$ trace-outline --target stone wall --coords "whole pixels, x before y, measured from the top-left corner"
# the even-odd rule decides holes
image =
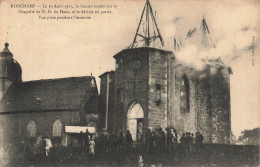
[[[169,75],[173,75],[173,76],[170,83],[170,89],[171,97],[170,104],[173,111],[172,118],[173,121],[172,124],[177,130],[180,133],[186,132],[190,132],[195,133],[197,130],[197,106],[196,95],[197,85],[196,72],[192,69],[184,66],[176,62],[171,62],[173,63],[171,67],[171,74]],[[181,90],[183,79],[182,79],[184,75],[187,76],[189,88],[189,107],[187,111],[183,112],[180,110],[181,100]]]
[[[164,130],[167,126],[168,121],[167,117],[168,113],[167,114],[168,108],[168,94],[169,66],[169,62],[168,64],[169,59],[172,55],[172,52],[167,52],[158,50],[156,51],[150,51],[149,54],[149,74],[148,79],[149,77],[148,84],[148,103],[149,113],[148,115],[149,127],[154,128],[162,127]],[[160,99],[158,102],[156,100]]]
[[[130,49],[124,50],[115,55],[117,69],[115,75],[115,111],[114,115],[115,121],[114,119],[115,126],[114,124],[115,129],[123,129],[124,133],[127,129],[127,112],[132,103],[138,103],[142,106],[144,113],[144,128],[148,128],[147,116],[148,112],[147,103],[148,77],[148,48],[138,48],[136,49]]]
[[[228,68],[222,67],[210,66],[210,96],[211,108],[212,134],[212,143],[224,143],[229,144],[230,140],[230,132],[231,124],[230,126],[231,120],[230,115],[230,81]]]
[[[170,108],[173,112],[172,117],[172,125],[181,133],[186,132],[190,132],[194,133],[198,131],[202,133],[204,137],[205,143],[229,143],[230,135],[231,124],[230,119],[230,92],[229,73],[228,68],[212,66],[212,67],[207,66],[202,70],[196,70],[180,64],[181,63],[174,62],[170,71],[172,76],[170,84]],[[182,76],[185,74],[187,77],[189,82],[190,96],[190,108],[189,112],[182,113],[180,110],[180,95]]]
[[[210,116],[211,116],[210,112],[211,108],[210,103],[209,89],[210,89],[208,73],[209,73],[208,68],[207,68],[199,72],[197,77],[198,79],[196,90],[197,89],[196,93],[197,109],[197,131],[198,131],[203,134],[204,138],[204,142],[209,143],[211,143],[211,121]]]

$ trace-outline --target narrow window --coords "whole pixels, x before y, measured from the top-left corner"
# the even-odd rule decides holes
[[[182,113],[187,112],[189,112],[190,100],[189,86],[189,82],[188,79],[186,75],[183,75],[181,83],[180,98],[180,109]]]
[[[54,137],[61,137],[62,133],[62,124],[60,120],[58,119],[57,118],[53,124],[53,128],[52,135]]]
[[[159,84],[154,85],[156,86],[156,98],[155,102],[157,106],[159,106],[161,102],[161,85]]]
[[[28,124],[27,129],[27,133],[29,137],[36,137],[36,126],[35,121],[31,120]]]

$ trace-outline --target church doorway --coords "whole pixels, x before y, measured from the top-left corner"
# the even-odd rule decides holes
[[[143,137],[143,132],[144,118],[144,114],[142,106],[138,103],[133,103],[129,108],[127,112],[127,128],[130,132],[132,135],[133,141],[141,141]]]

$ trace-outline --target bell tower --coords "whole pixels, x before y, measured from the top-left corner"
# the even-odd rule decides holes
[[[155,128],[160,127],[164,129],[167,125],[168,108],[167,104],[169,75],[169,66],[170,58],[174,57],[173,52],[164,50],[164,42],[160,32],[155,18],[156,14],[153,10],[149,0],[147,0],[143,9],[139,23],[133,41],[128,49],[125,49],[121,51],[114,56],[116,63],[114,87],[114,94],[113,127],[115,129],[122,128],[123,133],[126,133],[128,129],[132,136],[134,141],[139,142],[143,140],[145,130],[149,128]]]
[[[21,82],[22,82],[21,76],[22,72],[21,66],[19,64],[14,58],[13,60],[13,55],[8,48],[9,44],[7,43],[5,43],[5,47],[1,53],[0,51],[0,100],[1,100],[8,90],[11,85],[14,84]]]

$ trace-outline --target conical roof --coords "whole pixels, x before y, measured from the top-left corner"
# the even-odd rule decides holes
[[[21,77],[22,71],[20,64],[14,59],[13,60],[13,55],[8,48],[9,44],[7,43],[6,42],[5,47],[1,53],[0,51],[0,79],[3,78],[10,80],[13,82],[20,82],[22,81]]]

